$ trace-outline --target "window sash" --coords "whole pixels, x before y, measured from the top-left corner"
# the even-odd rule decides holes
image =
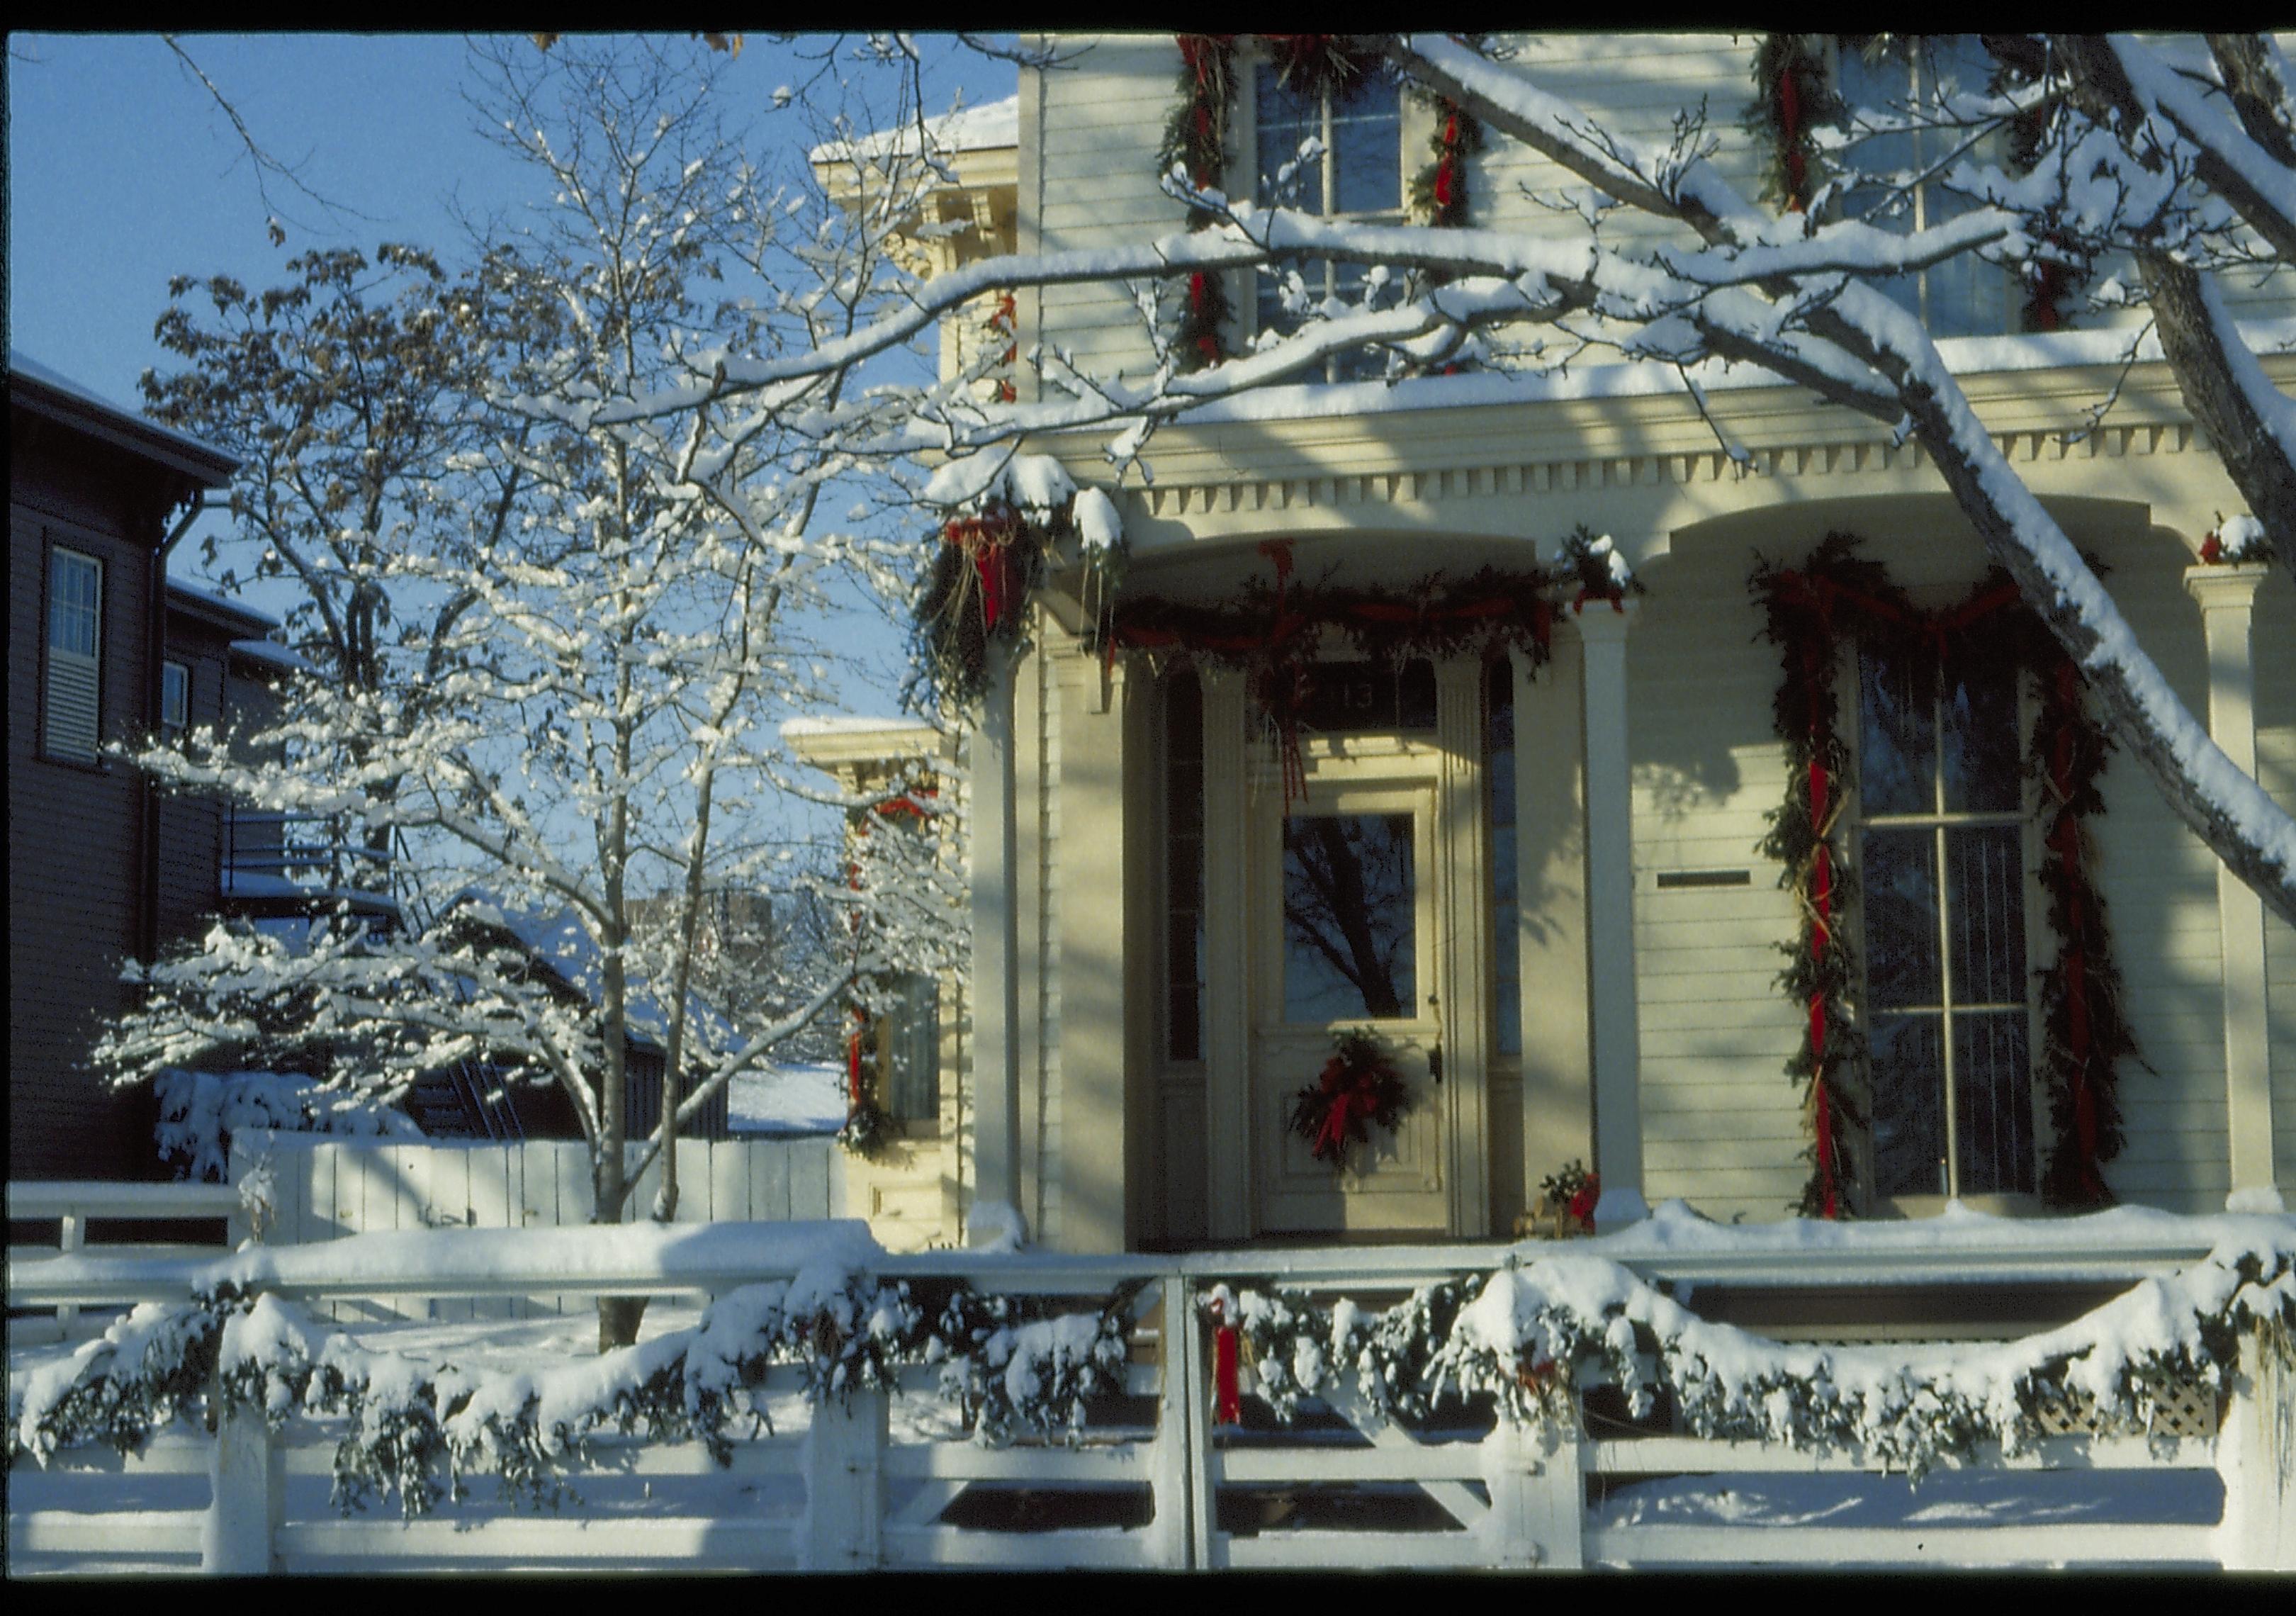
[[[163,733],[172,736],[180,735],[187,730],[189,723],[190,688],[191,674],[187,665],[172,660],[163,662],[160,725]]]
[[[43,747],[49,757],[91,765],[98,760],[100,739],[102,564],[99,559],[56,546],[49,551],[47,635],[43,712]]]
[[[1970,715],[2017,727],[2015,692],[1972,692],[1939,669],[1918,703],[1874,698],[1903,675],[1866,652],[1857,657],[1860,780],[1886,759],[1904,775],[1908,759],[1921,767],[1882,789],[1895,812],[1859,816],[1857,844],[1866,989],[1863,1005],[1871,1062],[1875,1191],[1882,1195],[2030,1193],[2036,1182],[2026,929],[2028,862],[2022,811],[1973,811],[1951,805],[1970,797],[1970,781],[1985,779],[1983,753],[1997,769],[2003,741]],[[1926,811],[1906,811],[1908,796],[1927,798]]]
[[[1400,222],[1403,209],[1401,88],[1382,76],[1357,94],[1341,97],[1319,96],[1314,103],[1281,85],[1273,64],[1260,63],[1254,75],[1255,193],[1265,201],[1275,195],[1281,168],[1295,162],[1301,142],[1313,136],[1322,147],[1312,163],[1300,165],[1292,176],[1297,209],[1312,214],[1376,223]],[[1298,325],[1283,306],[1292,276],[1300,275],[1310,301],[1358,300],[1364,294],[1369,267],[1323,261],[1269,267],[1254,275],[1254,332],[1287,332]],[[1327,381],[1374,380],[1385,373],[1384,356],[1365,352],[1334,356],[1324,362]]]

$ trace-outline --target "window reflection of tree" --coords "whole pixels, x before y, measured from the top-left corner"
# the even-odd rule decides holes
[[[1359,997],[1363,1013],[1374,1018],[1399,1019],[1416,1010],[1397,984],[1415,988],[1412,947],[1414,915],[1413,822],[1408,815],[1297,817],[1287,822],[1285,837],[1286,1008],[1289,1020],[1338,1019],[1316,1014],[1343,980]]]

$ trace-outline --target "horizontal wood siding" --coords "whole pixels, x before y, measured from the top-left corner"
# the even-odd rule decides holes
[[[1683,1197],[1714,1217],[1777,1218],[1797,1197],[1807,1169],[1799,1087],[1784,1072],[1802,1036],[1802,1019],[1775,986],[1796,920],[1775,867],[1754,851],[1784,790],[1783,751],[1770,736],[1778,664],[1743,586],[1754,555],[1742,545],[1688,539],[1646,574],[1650,590],[1629,642],[1637,951],[1646,1196]],[[2124,1062],[2120,1087],[2128,1144],[2107,1177],[2125,1200],[2194,1212],[2221,1207],[2228,1179],[2216,863],[2133,765],[2119,760],[2105,775],[2106,814],[2091,826],[2141,1062]],[[2180,586],[2185,554],[2164,535],[2121,540],[2075,534],[2111,569],[2111,587],[2136,633],[2194,710],[2206,711],[2206,674],[2197,610]],[[2277,643],[2292,640],[2284,582],[2259,614],[2259,711],[2267,784],[2285,798],[2296,774],[2296,659]],[[1890,534],[1887,506],[1855,527],[1900,581],[1927,596],[1951,598],[1983,571],[1973,540]],[[2296,949],[2280,927],[2272,939],[2276,1094],[2295,1090]],[[1748,885],[1659,889],[1660,871],[1748,870]],[[2282,1156],[2294,1136],[2284,1103],[2275,1107]],[[2044,964],[2051,939],[2029,937],[2029,963]]]
[[[147,1176],[158,1166],[148,1139],[148,1103],[109,1096],[85,1067],[97,1019],[120,1007],[119,964],[136,949],[142,921],[141,777],[116,760],[82,767],[39,755],[46,546],[59,543],[103,562],[101,641],[101,740],[125,741],[147,730],[148,570],[155,532],[131,500],[149,494],[121,456],[87,453],[58,430],[25,431],[25,416],[12,411],[8,767],[10,941],[9,1168],[11,1178]]]
[[[1801,1020],[1773,988],[1793,912],[1771,865],[1753,850],[1784,789],[1783,757],[1769,734],[1775,659],[1753,640],[1759,626],[1743,587],[1752,556],[1737,545],[1687,546],[1655,569],[1629,641],[1629,719],[1634,783],[1635,907],[1646,1194],[1652,1201],[1680,1196],[1714,1218],[1776,1218],[1797,1199],[1803,1174],[1800,1095],[1783,1070],[1799,1039]],[[1747,869],[1748,886],[1657,890],[1660,870]],[[1532,1162],[1533,1177],[1552,1169]]]

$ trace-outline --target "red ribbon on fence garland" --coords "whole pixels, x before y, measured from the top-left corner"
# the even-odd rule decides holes
[[[1215,1296],[1208,1306],[1214,1323],[1214,1364],[1215,1417],[1219,1423],[1233,1423],[1241,1421],[1239,1382],[1240,1341],[1237,1329],[1226,1321],[1225,1305],[1220,1297]]]

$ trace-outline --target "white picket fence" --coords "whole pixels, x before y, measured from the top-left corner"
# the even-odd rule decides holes
[[[693,1448],[604,1441],[567,1473],[578,1499],[542,1515],[479,1498],[410,1523],[387,1510],[340,1518],[326,1499],[335,1431],[299,1417],[272,1436],[253,1417],[229,1416],[217,1437],[168,1436],[131,1458],[74,1451],[10,1476],[8,1572],[190,1570],[244,1573],[483,1570],[821,1570],[953,1567],[1308,1568],[1848,1565],[2139,1565],[2296,1570],[2296,1392],[2269,1366],[2249,1360],[2215,1431],[2150,1443],[2066,1435],[2013,1462],[1988,1452],[1954,1477],[2060,1478],[2098,1495],[2133,1477],[2188,1501],[2159,1518],[2101,1519],[2077,1507],[2011,1526],[1956,1523],[1953,1504],[1881,1525],[1817,1508],[1784,1523],[1733,1526],[1725,1519],[1636,1519],[1619,1503],[1655,1481],[1680,1491],[1690,1477],[1756,1492],[1766,1479],[1838,1476],[1852,1489],[1903,1488],[1866,1456],[1651,1434],[1564,1434],[1552,1445],[1486,1415],[1413,1431],[1364,1417],[1344,1399],[1292,1426],[1214,1420],[1210,1346],[1198,1304],[1214,1281],[1269,1270],[1269,1252],[1093,1259],[947,1252],[887,1259],[880,1278],[965,1278],[984,1292],[1047,1296],[1095,1310],[1120,1283],[1146,1280],[1135,1306],[1128,1396],[1099,1405],[1078,1440],[983,1448],[915,1416],[937,1407],[931,1371],[906,1372],[898,1403],[870,1391],[814,1410],[800,1396],[794,1371],[773,1371],[774,1431],[738,1443],[729,1469]],[[1496,1250],[1286,1253],[1283,1279],[1361,1299],[1392,1297],[1419,1282],[1493,1267]],[[44,1282],[34,1264],[11,1265],[12,1302],[93,1306],[105,1292],[83,1259],[71,1284]],[[564,1278],[512,1266],[452,1288],[482,1307]],[[373,1270],[275,1287],[308,1307],[373,1297]],[[636,1272],[587,1274],[582,1293],[662,1292],[676,1287]],[[707,1289],[788,1276],[785,1271],[710,1275]],[[149,1262],[119,1270],[152,1294]],[[2091,1272],[2126,1258],[2097,1252]]]

